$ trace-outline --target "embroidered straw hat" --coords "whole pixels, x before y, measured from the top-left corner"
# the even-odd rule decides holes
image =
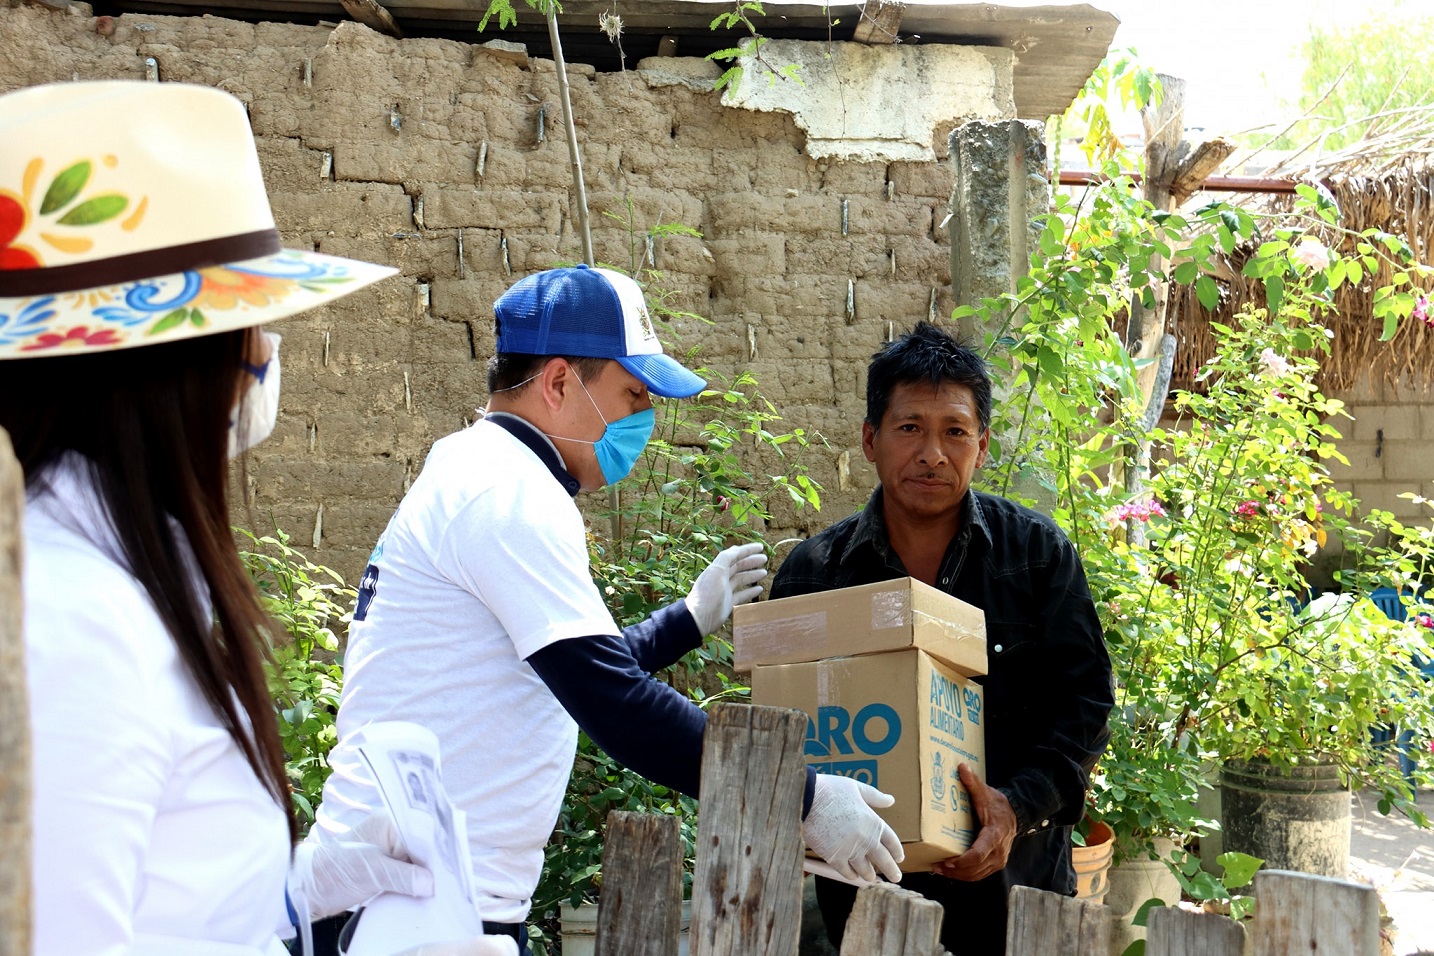
[[[243,105],[231,95],[207,86],[115,81],[45,85],[0,96],[0,359],[121,349],[253,326],[313,308],[397,272],[393,268],[281,247],[264,188],[259,162]]]

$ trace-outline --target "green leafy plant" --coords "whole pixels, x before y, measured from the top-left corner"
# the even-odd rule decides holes
[[[1349,778],[1379,791],[1385,809],[1397,807],[1422,822],[1406,785],[1370,743],[1368,729],[1397,701],[1403,726],[1434,729],[1413,665],[1427,646],[1416,625],[1390,623],[1360,599],[1395,567],[1413,564],[1409,536],[1379,546],[1354,519],[1357,501],[1333,488],[1326,462],[1341,460],[1334,424],[1343,406],[1321,394],[1314,379],[1331,337],[1318,321],[1339,284],[1372,275],[1381,259],[1396,265],[1394,285],[1378,296],[1381,320],[1394,326],[1426,304],[1413,286],[1428,275],[1393,237],[1343,231],[1328,195],[1302,186],[1295,213],[1278,221],[1218,202],[1185,217],[1153,210],[1110,163],[1110,181],[1075,198],[1061,196],[1044,225],[1029,273],[1011,294],[956,313],[981,319],[987,355],[1010,395],[996,410],[994,460],[983,472],[986,486],[1003,495],[1038,489],[1082,556],[1112,655],[1117,685],[1111,744],[1093,779],[1094,814],[1117,830],[1119,856],[1148,855],[1157,836],[1186,841],[1208,825],[1195,812],[1195,796],[1213,761],[1255,759],[1287,764],[1334,760]],[[1211,323],[1217,350],[1192,387],[1174,394],[1175,426],[1161,429],[1145,412],[1150,399],[1137,384],[1140,370],[1117,333],[1131,300],[1155,306],[1165,261],[1176,284],[1192,284],[1201,303],[1212,310],[1219,302],[1218,261],[1239,249],[1253,250],[1241,268],[1264,287],[1267,308],[1245,308],[1229,323]],[[1306,595],[1305,572],[1314,550],[1332,539],[1343,541],[1347,564],[1339,579],[1349,598],[1330,611],[1296,611]],[[1156,449],[1148,481],[1129,482],[1138,448]]]
[[[337,629],[348,627],[355,593],[334,570],[315,564],[289,544],[290,537],[280,529],[272,536],[260,537],[245,529],[234,529],[247,544],[239,553],[271,617],[283,630],[271,640],[272,667],[268,682],[276,703],[279,734],[283,743],[294,805],[304,831],[311,825],[330,771],[326,757],[337,741],[335,723],[342,686],[342,667],[336,656],[338,649]]]
[[[1265,861],[1247,854],[1228,852],[1221,854],[1216,861],[1221,869],[1219,876],[1203,870],[1198,856],[1177,849],[1167,862],[1186,896],[1202,905],[1206,911],[1228,916],[1238,921],[1253,917],[1256,902],[1254,898],[1237,892],[1250,884]],[[1148,927],[1149,912],[1167,905],[1160,898],[1154,898],[1141,903],[1132,920],[1133,926]],[[1136,939],[1122,951],[1122,956],[1145,956],[1146,939]]]
[[[729,64],[715,83],[714,89],[719,91],[729,86],[734,88],[740,84],[744,71],[739,61],[744,58],[749,58],[765,70],[770,85],[781,79],[789,79],[801,83],[798,64],[774,65],[764,58],[761,49],[769,40],[759,33],[751,16],[766,16],[762,3],[757,0],[736,0],[732,10],[717,15],[708,26],[711,30],[743,28],[749,33],[734,47],[721,49],[707,55],[707,59],[723,64]]]

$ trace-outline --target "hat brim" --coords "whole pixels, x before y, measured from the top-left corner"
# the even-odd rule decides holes
[[[652,394],[665,398],[686,398],[696,395],[706,388],[707,382],[669,356],[660,353],[620,357],[615,359],[628,371],[644,383]]]
[[[0,297],[0,360],[106,351],[149,345],[249,327],[291,316],[348,294],[398,272],[394,268],[311,252],[284,250],[272,256],[72,292],[16,298]]]

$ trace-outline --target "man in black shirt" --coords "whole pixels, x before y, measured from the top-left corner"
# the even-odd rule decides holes
[[[942,904],[947,910],[941,941],[956,956],[1003,956],[1008,888],[1025,885],[1072,895],[1075,885],[1070,852],[1072,827],[1082,816],[1089,773],[1108,742],[1107,717],[1113,704],[1111,666],[1080,561],[1068,539],[1050,518],[1002,498],[971,490],[972,475],[987,459],[992,400],[990,379],[979,355],[924,321],[875,355],[869,367],[863,448],[880,481],[866,508],[796,546],[774,578],[772,599],[910,576],[984,610],[990,671],[985,680],[987,782],[960,768],[982,826],[969,851],[935,866],[931,874],[908,874],[900,884]],[[818,896],[829,936],[838,947],[856,890],[840,882],[818,879]]]

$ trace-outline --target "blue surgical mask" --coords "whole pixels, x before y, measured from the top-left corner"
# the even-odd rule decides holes
[[[592,444],[606,484],[615,484],[630,473],[649,441],[655,426],[655,411],[650,408],[634,413],[612,422],[606,420],[579,377],[579,383],[606,427],[601,437],[595,442],[559,436],[548,436],[558,440]]]

